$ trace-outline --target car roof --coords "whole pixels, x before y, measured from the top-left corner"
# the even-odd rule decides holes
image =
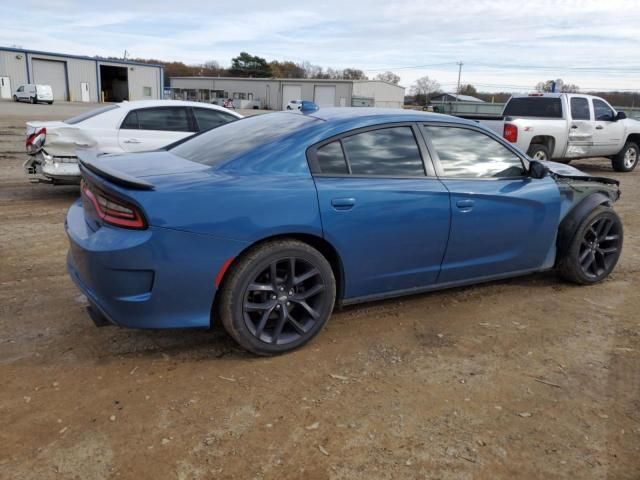
[[[128,111],[133,109],[166,106],[184,106],[205,108],[222,111],[231,114],[241,119],[242,115],[223,107],[217,105],[199,102],[176,100],[137,100],[135,101],[126,101],[116,104],[120,107]]]
[[[457,123],[463,125],[473,125],[478,126],[477,122],[443,114],[426,112],[410,109],[383,108],[367,107],[334,107],[330,108],[319,108],[317,111],[309,113],[301,112],[302,115],[308,115],[329,122],[343,122],[356,121],[368,123],[374,125],[379,123],[400,122],[412,122],[419,121]]]

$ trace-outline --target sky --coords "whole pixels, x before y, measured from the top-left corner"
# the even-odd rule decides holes
[[[19,2],[2,2],[0,20],[0,45],[72,54],[122,57],[125,49],[130,57],[151,58],[195,64],[215,60],[226,67],[241,50],[272,60],[308,61],[325,67],[362,69],[370,77],[388,69],[401,76],[401,85],[408,88],[420,77],[427,75],[437,80],[445,91],[455,91],[458,74],[458,62],[462,62],[462,83],[471,83],[480,91],[529,91],[540,81],[557,78],[580,86],[582,90],[640,90],[640,11],[637,1],[611,0],[522,1],[518,0],[372,0],[310,1],[271,0],[199,1],[117,0],[111,1],[28,0]]]

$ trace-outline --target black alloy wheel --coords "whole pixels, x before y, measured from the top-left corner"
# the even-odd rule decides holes
[[[613,271],[621,254],[623,242],[623,228],[620,219],[614,210],[605,206],[598,206],[582,220],[566,250],[558,252],[557,270],[560,276],[569,281],[580,284],[593,284],[602,281]]]
[[[584,275],[595,280],[611,270],[617,259],[621,245],[621,237],[618,225],[612,218],[604,217],[599,217],[594,220],[584,234],[579,249],[579,254],[578,258]]]
[[[300,339],[313,329],[321,314],[322,307],[328,296],[325,285],[319,270],[305,260],[293,257],[287,257],[272,261],[267,268],[258,273],[254,279],[247,287],[245,291],[243,306],[244,321],[250,332],[261,341],[272,344],[288,344]]]
[[[317,334],[327,321],[334,307],[336,292],[335,278],[330,264],[322,254],[308,244],[295,240],[286,239],[268,242],[253,248],[241,256],[230,268],[223,282],[217,303],[218,315],[229,334],[244,348],[259,355],[272,355],[286,352],[302,346]]]

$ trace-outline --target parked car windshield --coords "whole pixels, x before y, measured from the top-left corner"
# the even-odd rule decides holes
[[[512,98],[505,107],[504,116],[530,117],[551,118],[562,118],[562,107],[560,97],[541,97],[526,97]]]
[[[88,119],[92,118],[96,116],[119,107],[118,105],[110,105],[104,107],[89,111],[76,116],[70,118],[64,121],[64,123],[71,124],[76,124]]]
[[[271,114],[257,115],[226,124],[214,129],[193,137],[168,149],[174,154],[194,162],[212,166],[231,158],[300,128],[309,123],[320,120],[303,115],[290,113],[282,113],[278,114]]]

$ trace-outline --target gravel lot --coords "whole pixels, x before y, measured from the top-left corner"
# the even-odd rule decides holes
[[[3,102],[0,111],[0,478],[41,480],[50,478],[307,479],[420,479],[521,478],[640,479],[640,215],[640,169],[630,174],[613,174],[606,159],[574,162],[580,169],[621,179],[623,195],[617,206],[625,227],[625,248],[617,269],[604,284],[584,288],[558,282],[553,273],[357,306],[335,314],[322,334],[304,349],[279,358],[256,358],[239,350],[223,331],[133,331],[111,327],[96,329],[86,314],[83,298],[67,276],[65,265],[67,242],[63,227],[64,213],[78,195],[77,188],[29,184],[23,174],[24,124],[28,119],[63,119],[89,108],[80,104],[28,105]]]

